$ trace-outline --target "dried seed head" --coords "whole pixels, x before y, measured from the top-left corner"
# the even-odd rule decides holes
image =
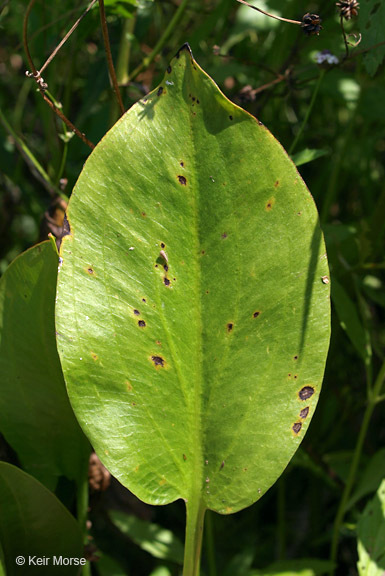
[[[314,14],[306,13],[303,17],[301,24],[301,26],[306,35],[319,35],[320,31],[322,28],[321,24],[322,20],[318,15]]]
[[[354,17],[358,16],[359,2],[356,0],[342,0],[336,3],[336,6],[339,12],[340,16],[347,20],[349,20]]]

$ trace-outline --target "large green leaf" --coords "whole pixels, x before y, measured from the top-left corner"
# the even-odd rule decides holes
[[[78,480],[87,469],[89,446],[74,416],[68,398],[56,348],[54,313],[58,256],[50,241],[46,241],[25,252],[10,265],[0,282],[0,431],[16,452],[23,467],[51,489],[55,488],[59,475]]]
[[[259,499],[280,475],[300,443],[308,427],[318,399],[329,340],[329,292],[326,254],[315,205],[299,174],[281,146],[261,123],[225,98],[211,79],[198,66],[185,46],[171,63],[160,87],[132,107],[99,144],[86,163],[70,201],[68,217],[71,232],[62,243],[63,262],[59,276],[57,311],[58,347],[72,405],[103,463],[121,482],[147,503],[165,504],[183,497],[191,507],[209,508],[224,514],[238,511]]]
[[[385,4],[379,0],[361,0],[360,4],[359,19],[359,23],[362,36],[362,41],[360,44],[360,49],[364,49],[373,48],[364,53],[364,60],[365,66],[369,74],[373,76],[381,65],[385,56],[385,48],[382,44],[383,40],[383,32],[385,24]]]
[[[47,489],[31,476],[16,467],[0,461],[0,545],[3,550],[5,567],[7,576],[19,575],[38,576],[45,574],[62,574],[66,576],[78,576],[80,563],[85,563],[83,553],[82,534],[76,521],[56,497]],[[72,565],[67,564],[72,557]]]
[[[111,510],[109,514],[115,526],[124,534],[129,537],[144,550],[156,558],[167,560],[181,564],[183,563],[183,546],[180,540],[170,531],[152,522],[148,521],[142,520],[133,515],[127,515],[126,513],[116,510]]]
[[[359,576],[382,576],[385,571],[385,480],[383,480],[375,496],[367,505],[359,520],[357,527],[358,541],[358,550],[359,560],[357,565]]]

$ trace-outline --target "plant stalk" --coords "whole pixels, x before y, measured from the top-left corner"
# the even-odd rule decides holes
[[[182,0],[182,1],[175,13],[169,24],[161,37],[152,51],[148,56],[144,58],[142,62],[129,76],[129,82],[136,78],[141,72],[149,66],[160,52],[167,41],[174,31],[182,17],[188,3],[188,0]]]
[[[263,14],[267,16],[284,22],[291,23],[299,25],[301,25],[300,21],[288,19],[271,14],[262,10],[262,9],[258,8],[255,6],[250,4],[244,0],[236,0],[239,2]]]
[[[199,497],[196,498],[192,497],[190,501],[186,502],[186,510],[187,514],[186,523],[186,532],[184,557],[183,576],[199,576],[200,572],[200,564],[204,522],[204,518],[206,509],[201,502]]]
[[[289,155],[292,155],[297,144],[302,135],[305,128],[308,122],[309,118],[314,106],[319,90],[323,79],[327,69],[322,69],[318,78],[318,80],[312,95],[311,101],[308,107],[305,117],[299,130],[288,152]]]
[[[89,462],[87,458],[85,463],[84,470],[78,482],[77,489],[77,517],[80,528],[83,535],[83,543],[85,547],[88,543],[87,521],[88,513],[89,496],[88,477],[88,472]],[[85,565],[82,569],[82,576],[91,576],[91,567],[89,562],[87,561]]]
[[[365,411],[360,431],[349,472],[348,478],[346,483],[338,509],[333,528],[330,560],[335,565],[337,557],[340,530],[345,514],[346,507],[352,491],[356,478],[357,472],[361,457],[363,445],[366,437],[373,411],[381,394],[385,376],[385,360],[380,369],[375,382],[373,388],[370,388],[369,400]],[[330,576],[334,576],[335,570],[333,567],[330,572]]]
[[[120,111],[121,116],[125,113],[125,110],[121,96],[119,87],[113,62],[109,38],[108,28],[107,24],[104,4],[104,0],[99,0],[99,6],[101,23],[104,42],[106,56],[108,65],[109,73]]]

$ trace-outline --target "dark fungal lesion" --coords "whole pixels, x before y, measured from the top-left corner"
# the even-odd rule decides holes
[[[300,411],[299,417],[303,419],[306,419],[309,413],[310,408],[308,407],[306,407]]]
[[[165,363],[165,360],[160,356],[156,356],[155,355],[151,356],[151,358],[152,361],[156,367],[164,367]]]
[[[164,88],[161,86],[160,86],[157,92],[157,95],[158,97],[161,96],[164,91]]]
[[[295,422],[292,427],[293,432],[297,435],[301,431],[302,427],[302,423],[300,422]]]
[[[138,321],[138,326],[143,328],[144,327],[146,326],[146,322],[145,321],[141,319],[141,320]]]
[[[301,401],[302,400],[303,401],[308,399],[313,396],[314,392],[315,394],[315,389],[311,386],[305,386],[299,391],[298,395]]]
[[[232,322],[228,322],[226,326],[227,330],[228,333],[232,332],[233,328],[234,328],[234,324]]]
[[[187,180],[186,177],[182,175],[178,175],[177,177],[180,184],[184,186],[188,185],[187,184]]]

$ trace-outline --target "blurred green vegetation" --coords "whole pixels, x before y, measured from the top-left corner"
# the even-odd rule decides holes
[[[299,26],[276,21],[232,0],[108,0],[106,7],[111,46],[125,109],[158,84],[171,57],[185,41],[189,43],[197,60],[229,98],[256,116],[292,154],[314,149],[299,169],[317,204],[327,243],[331,272],[333,308],[331,346],[322,395],[312,424],[302,446],[280,480],[258,504],[233,516],[221,517],[209,513],[202,571],[207,576],[244,576],[277,560],[312,558],[329,559],[334,523],[346,485],[351,484],[349,498],[365,479],[365,469],[376,456],[382,475],[364,489],[340,517],[337,575],[357,575],[356,524],[368,498],[374,494],[385,474],[384,453],[379,451],[385,442],[384,405],[378,375],[385,360],[385,253],[385,107],[384,45],[385,9],[378,1],[362,0],[359,16],[343,23],[347,40],[354,44],[362,33],[362,42],[347,49],[335,3],[299,0],[254,0],[255,6],[284,17],[300,21],[306,12],[321,14],[323,28],[319,36],[306,36]],[[66,201],[91,149],[69,131],[45,103],[34,80],[24,74],[29,68],[23,49],[23,19],[28,5],[24,0],[0,3],[0,274],[16,255],[61,227]],[[51,94],[62,106],[63,112],[95,145],[119,117],[119,109],[110,84],[97,3],[42,74]],[[107,515],[108,509],[115,507],[172,531],[183,542],[184,507],[181,501],[164,508],[149,508],[115,485],[115,491],[94,494],[91,499],[91,535],[96,548],[122,566],[121,573],[106,557],[100,562],[101,574],[126,574],[137,576],[178,574],[178,568],[173,562],[155,557],[118,530]],[[29,48],[36,67],[41,66],[87,6],[86,2],[48,2],[43,0],[33,4],[28,23]],[[319,52],[328,50],[340,60],[335,65],[318,65]],[[356,445],[362,441],[362,458]]]

